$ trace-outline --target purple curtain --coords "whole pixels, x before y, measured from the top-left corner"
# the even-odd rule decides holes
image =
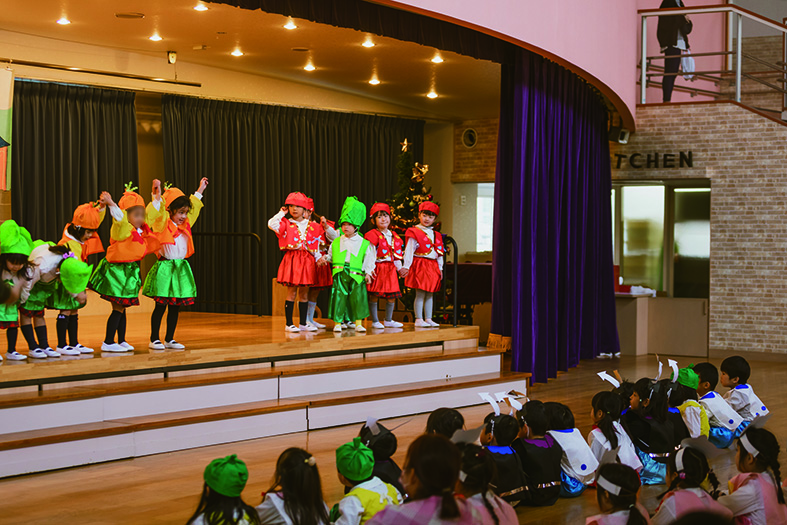
[[[543,382],[578,364],[579,360],[619,351],[615,314],[611,224],[611,174],[607,125],[608,114],[603,100],[584,80],[553,62],[524,50],[517,50],[515,59],[502,66],[501,109],[495,193],[492,334],[490,345],[512,346],[512,370],[532,373],[534,382]]]

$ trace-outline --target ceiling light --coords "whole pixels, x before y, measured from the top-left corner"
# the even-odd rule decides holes
[[[201,3],[199,3],[193,7],[194,10],[199,11],[207,11],[208,9],[209,8],[205,5]]]
[[[236,49],[231,52],[231,55],[237,57],[243,56],[244,54],[241,50],[236,48]]]
[[[438,97],[438,94],[433,90],[426,95],[426,96],[431,99],[434,99]]]
[[[287,23],[283,26],[285,29],[292,30],[296,29],[298,27],[291,18],[288,18],[288,19]]]
[[[157,33],[155,33],[148,38],[152,41],[158,42],[164,39]]]
[[[372,40],[371,37],[367,37],[365,41],[362,44],[363,47],[367,48],[371,48],[375,46],[375,44]]]
[[[444,61],[440,54],[438,53],[437,52],[431,60],[432,63],[438,64],[444,62]]]
[[[314,71],[316,68],[310,60],[304,67],[304,70],[309,71]]]
[[[65,17],[62,17],[56,21],[57,24],[62,25],[67,25],[71,24],[71,21]]]
[[[376,75],[375,75],[367,82],[372,85],[379,85],[380,83],[380,81]]]
[[[122,13],[115,13],[115,17],[121,19],[133,20],[134,19],[144,19],[145,17],[144,13],[134,12],[126,12]]]

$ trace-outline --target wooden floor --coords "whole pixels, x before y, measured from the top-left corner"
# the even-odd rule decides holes
[[[64,523],[97,524],[184,523],[197,504],[202,484],[202,470],[211,459],[234,453],[246,461],[250,469],[250,479],[242,497],[254,506],[260,502],[260,492],[268,489],[277,455],[287,447],[296,446],[307,448],[315,455],[323,480],[326,500],[331,505],[341,498],[342,488],[336,478],[334,449],[357,434],[357,426],[327,429],[178,452],[15,478],[0,481],[0,524]],[[656,373],[655,356],[606,360],[584,361],[579,366],[544,385],[535,385],[530,393],[530,398],[565,402],[573,411],[579,428],[585,434],[590,430],[590,400],[596,392],[608,388],[595,374],[601,370],[619,369],[623,376],[632,379]],[[783,445],[787,436],[787,421],[779,408],[787,392],[787,357],[784,363],[750,361],[753,369],[751,382],[758,394],[775,414],[768,425]],[[596,513],[595,490],[587,490],[580,498],[561,501],[553,507],[519,510],[520,523],[583,523],[585,517]],[[395,457],[401,464],[408,444],[423,430],[427,415],[418,415],[396,431],[400,445]],[[713,467],[723,485],[734,473],[731,452],[714,460]],[[462,410],[469,426],[477,426],[490,408],[481,406]],[[643,503],[652,511],[656,505],[655,496],[664,490],[663,486],[645,487],[642,495]],[[408,417],[384,422],[390,427],[406,422]],[[693,361],[684,358],[678,361],[682,367]]]

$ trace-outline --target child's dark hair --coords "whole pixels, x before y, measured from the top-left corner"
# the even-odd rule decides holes
[[[675,382],[674,384],[670,384],[667,391],[670,393],[668,402],[670,407],[677,407],[690,400],[698,401],[698,395],[696,389]]]
[[[638,473],[629,466],[618,463],[607,463],[600,466],[597,472],[597,500],[601,507],[602,496],[606,495],[613,507],[613,511],[622,511],[629,510],[627,525],[644,525],[648,522],[637,506],[637,496],[641,483]],[[600,486],[598,480],[603,477],[608,482],[620,487],[620,492],[616,495]]]
[[[708,362],[697,363],[693,368],[694,372],[698,374],[700,383],[704,382],[708,382],[711,391],[715,389],[718,383],[718,379],[719,375],[718,370],[712,363]]]
[[[188,208],[189,212],[192,208],[190,198],[184,195],[182,195],[174,199],[167,207],[171,215],[172,214],[184,208]]]
[[[639,412],[645,416],[649,416],[660,422],[665,422],[667,418],[668,405],[667,390],[662,382],[655,382],[649,378],[642,378],[634,384],[634,391],[639,395],[640,401],[640,405]],[[645,407],[645,401],[649,402]]]
[[[452,408],[441,407],[435,410],[429,415],[426,426],[426,434],[440,434],[450,439],[456,431],[463,428],[465,423],[464,419],[461,413]]]
[[[497,446],[510,446],[517,437],[521,428],[518,419],[510,415],[502,414],[497,416],[493,413],[489,413],[484,419],[485,427],[485,432],[493,436]]]
[[[15,265],[22,265],[22,267],[17,274],[22,278],[28,281],[32,279],[32,264],[28,259],[28,257],[22,254],[10,253],[0,254],[0,270],[7,271],[7,264],[9,263]]]
[[[84,228],[73,224],[69,224],[66,229],[67,233],[77,240],[82,242],[84,235],[88,233],[94,233],[97,231],[93,229]]]
[[[710,467],[706,457],[701,451],[688,447],[679,450],[669,455],[667,462],[667,472],[679,474],[673,480],[667,490],[657,498],[661,499],[668,493],[673,491],[678,488],[700,488],[706,479],[713,488],[710,494],[715,500],[720,496],[719,486],[719,482],[717,478]],[[679,473],[677,467],[677,458],[680,453],[683,468]]]
[[[364,424],[360,430],[359,434],[364,444],[372,450],[374,456],[375,462],[389,460],[395,453],[398,447],[398,441],[395,435],[387,430],[383,431],[377,436],[373,436],[372,431]]]
[[[285,509],[294,523],[302,525],[317,525],[330,522],[324,502],[319,471],[311,454],[304,449],[293,447],[285,450],[278,458],[272,486],[268,491],[282,490]]]
[[[407,454],[403,471],[412,470],[419,482],[417,493],[409,495],[415,500],[438,496],[442,499],[439,516],[440,520],[447,520],[459,517],[460,513],[454,494],[454,488],[458,480],[461,466],[461,454],[457,446],[444,436],[437,434],[423,434],[410,444]]]
[[[620,385],[620,386],[613,389],[612,392],[618,396],[620,400],[621,404],[621,413],[627,410],[630,406],[630,398],[634,391],[635,383],[627,380],[623,380]]]
[[[427,210],[422,210],[418,213],[420,214],[424,214],[428,216],[434,217],[438,217],[437,216],[434,212]]]
[[[497,472],[497,467],[494,458],[487,451],[475,444],[469,444],[461,443],[457,445],[462,454],[461,471],[464,475],[464,479],[459,480],[467,493],[480,494],[485,507],[491,516],[495,525],[499,525],[500,521],[491,503],[487,497],[487,494],[490,490],[490,485],[496,484]]]
[[[780,452],[780,446],[778,441],[774,435],[769,431],[763,428],[754,428],[749,426],[744,433],[753,447],[757,449],[758,453],[755,458],[757,466],[764,471],[770,468],[774,476],[776,482],[778,502],[781,504],[785,503],[782,487],[780,468],[778,457]],[[738,438],[738,447],[743,447]],[[747,452],[745,447],[742,449]]]
[[[609,442],[611,449],[617,448],[618,444],[618,437],[613,423],[621,418],[621,405],[619,396],[612,392],[606,391],[602,391],[593,396],[591,403],[594,414],[599,411],[603,412],[602,418],[595,423]]]
[[[561,403],[555,402],[545,402],[544,406],[549,422],[549,430],[572,430],[575,426],[575,422],[573,414],[569,407]]]
[[[740,385],[747,384],[750,376],[751,370],[750,366],[746,359],[740,356],[732,356],[723,360],[720,367],[721,371],[726,373],[730,379],[738,378],[738,384]]]
[[[186,523],[191,525],[201,514],[206,525],[237,525],[241,523],[248,523],[256,525],[260,523],[259,517],[255,508],[244,503],[240,496],[236,497],[225,496],[209,488],[207,484],[204,484],[200,501],[195,512]]]
[[[528,427],[532,435],[539,436],[544,436],[549,428],[549,421],[544,406],[543,402],[535,400],[531,400],[525,404],[518,414],[520,418]]]

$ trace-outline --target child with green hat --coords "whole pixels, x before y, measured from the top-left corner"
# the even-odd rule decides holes
[[[677,384],[672,387],[672,393],[670,396],[670,404],[676,407],[680,412],[682,418],[689,432],[690,438],[697,438],[701,435],[707,438],[710,430],[709,421],[707,414],[704,408],[698,401],[697,389],[699,385],[699,376],[693,369],[693,364],[688,367],[679,369],[677,380]],[[674,372],[671,377],[675,382]]]
[[[234,454],[221,458],[215,459],[205,468],[203,476],[204,482],[202,495],[196,510],[187,523],[191,525],[206,525],[210,524],[233,525],[248,525],[260,523],[256,510],[242,501],[241,494],[246,485],[248,478],[248,471],[245,463]]]
[[[334,332],[341,332],[343,320],[357,321],[355,331],[366,331],[359,321],[369,316],[369,310],[366,284],[370,283],[375,270],[376,248],[357,232],[366,217],[366,206],[352,195],[346,199],[341,211],[339,223],[343,234],[332,242],[330,251],[318,261],[319,265],[332,263],[333,282],[328,316],[335,321]]]
[[[345,496],[331,511],[331,521],[336,525],[357,525],[362,524],[389,505],[400,505],[403,500],[398,490],[391,485],[383,482],[377,477],[373,475],[374,465],[374,456],[372,450],[363,444],[360,437],[355,437],[353,441],[340,446],[336,451],[336,461],[339,480],[342,484],[351,489]]]
[[[21,288],[19,301],[8,304],[0,304],[0,329],[5,329],[7,337],[7,352],[6,357],[10,360],[25,360],[27,356],[16,351],[16,344],[18,336],[19,324],[18,303],[26,300],[29,293],[33,275],[33,269],[28,259],[32,249],[32,242],[30,234],[25,228],[21,227],[13,220],[6,220],[0,227],[0,271],[2,271],[2,282],[13,288]]]

